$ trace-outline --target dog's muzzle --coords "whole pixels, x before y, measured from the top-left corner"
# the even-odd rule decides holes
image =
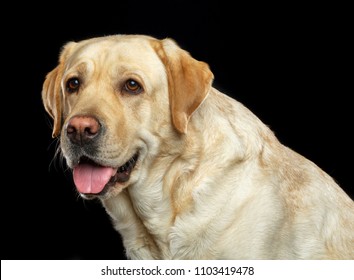
[[[107,191],[109,187],[113,186],[118,183],[123,183],[128,181],[131,173],[134,168],[135,167],[139,157],[139,153],[137,152],[130,157],[124,164],[118,167],[109,166],[102,161],[102,159],[98,160],[97,153],[100,135],[102,135],[102,126],[96,118],[91,116],[73,116],[68,122],[66,126],[66,142],[69,147],[70,153],[70,165],[73,170],[73,177],[76,188],[82,194],[91,195],[89,194],[99,195],[103,194]]]

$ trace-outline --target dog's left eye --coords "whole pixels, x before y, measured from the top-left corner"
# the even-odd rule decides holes
[[[141,93],[143,89],[141,85],[136,81],[132,79],[128,79],[124,85],[124,90],[131,94],[137,94]]]

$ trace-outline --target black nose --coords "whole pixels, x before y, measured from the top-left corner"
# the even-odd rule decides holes
[[[97,119],[93,117],[89,116],[73,116],[69,121],[67,125],[66,132],[68,137],[72,143],[83,146],[92,140],[99,134],[101,127]]]

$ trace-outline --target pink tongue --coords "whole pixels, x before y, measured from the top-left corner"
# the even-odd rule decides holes
[[[100,193],[111,178],[111,177],[115,175],[115,171],[113,168],[109,167],[94,166],[89,164],[80,164],[74,168],[73,173],[74,182],[78,191],[85,194],[95,194]]]

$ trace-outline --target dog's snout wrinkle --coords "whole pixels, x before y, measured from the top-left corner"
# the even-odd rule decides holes
[[[93,117],[89,116],[73,116],[69,121],[67,125],[66,132],[68,137],[72,143],[80,145],[84,145],[91,141],[94,138],[99,134],[101,126],[97,119]]]

